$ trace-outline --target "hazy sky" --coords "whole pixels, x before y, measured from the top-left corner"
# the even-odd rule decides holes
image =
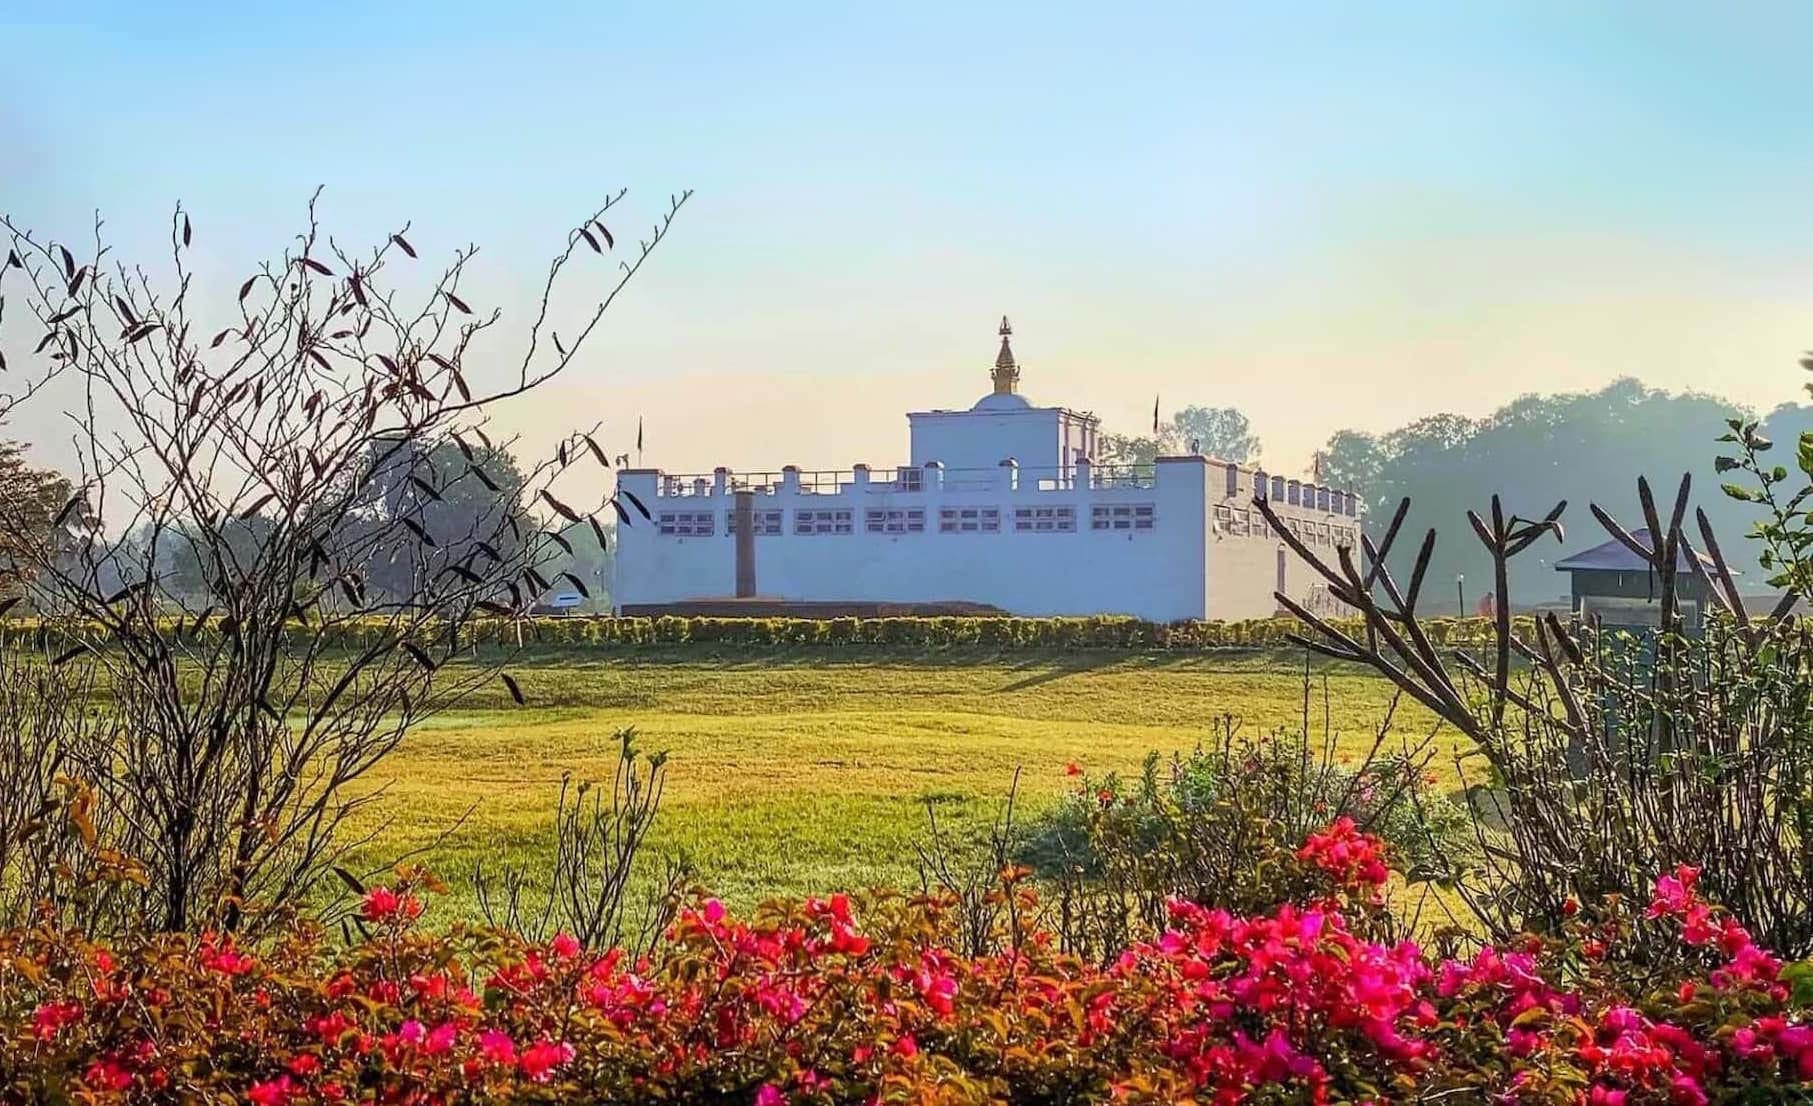
[[[574,373],[499,417],[534,438],[601,420],[614,451],[647,419],[648,462],[676,470],[889,464],[906,458],[906,409],[966,405],[987,390],[998,316],[1011,314],[1030,396],[1100,413],[1112,429],[1141,430],[1153,403],[1235,405],[1248,412],[1274,466],[1297,466],[1336,428],[1386,429],[1436,409],[1480,414],[1523,391],[1591,388],[1622,374],[1673,389],[1714,390],[1763,408],[1797,396],[1796,352],[1813,343],[1813,5],[1531,4],[880,5],[63,3],[0,0],[0,208],[52,234],[79,234],[100,208],[124,254],[158,260],[173,200],[193,210],[204,271],[225,303],[257,259],[282,248],[319,183],[326,225],[344,242],[374,241],[409,218],[425,259],[471,240],[485,246],[476,296],[520,324],[549,254],[596,201],[621,184],[632,190],[618,236],[629,240],[682,187],[698,195]],[[50,404],[17,418],[5,433],[47,443],[67,433]]]

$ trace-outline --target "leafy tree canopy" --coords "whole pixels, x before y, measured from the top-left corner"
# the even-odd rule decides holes
[[[1323,474],[1330,484],[1359,491],[1370,510],[1368,531],[1382,531],[1400,498],[1408,496],[1413,504],[1405,525],[1411,534],[1434,527],[1440,536],[1430,574],[1430,599],[1451,602],[1459,589],[1471,605],[1489,589],[1487,560],[1470,533],[1465,511],[1482,508],[1495,491],[1502,496],[1506,511],[1537,519],[1559,500],[1568,501],[1566,542],[1545,541],[1513,564],[1512,599],[1523,604],[1552,600],[1566,593],[1568,581],[1552,567],[1558,559],[1606,540],[1586,513],[1593,502],[1627,517],[1636,476],[1670,488],[1684,471],[1694,476],[1697,503],[1705,508],[1734,567],[1746,570],[1745,591],[1767,589],[1742,539],[1761,517],[1755,507],[1721,496],[1714,466],[1715,441],[1731,418],[1759,419],[1740,404],[1720,397],[1696,393],[1669,393],[1625,377],[1591,393],[1522,396],[1480,420],[1449,413],[1433,414],[1382,435],[1344,429],[1330,438],[1323,452]],[[1787,403],[1759,418],[1764,435],[1791,443],[1813,426],[1813,407]],[[1404,563],[1392,563],[1393,572],[1407,573],[1416,542],[1399,542]]]
[[[1253,434],[1248,418],[1236,408],[1189,406],[1176,412],[1168,422],[1161,423],[1156,434],[1145,436],[1103,434],[1099,461],[1116,464],[1149,463],[1157,456],[1186,452],[1193,446],[1206,455],[1239,462],[1251,462],[1259,459],[1260,439]]]

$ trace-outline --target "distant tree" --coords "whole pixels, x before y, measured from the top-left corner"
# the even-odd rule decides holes
[[[1094,460],[1107,464],[1123,465],[1138,464],[1150,464],[1157,456],[1168,451],[1164,439],[1155,437],[1130,436],[1105,432],[1098,440],[1098,455]]]
[[[1242,463],[1255,460],[1260,456],[1261,442],[1252,432],[1248,418],[1236,408],[1228,407],[1213,408],[1189,405],[1173,415],[1169,425],[1170,440],[1186,449],[1194,442],[1205,455]]]
[[[614,558],[614,524],[606,523],[602,525],[603,541],[601,545],[599,533],[588,524],[570,524],[559,532],[561,539],[572,548],[570,553],[560,549],[549,563],[549,574],[563,591],[575,577],[584,585],[580,610],[588,612],[608,612],[611,608],[611,581]],[[565,582],[558,579],[563,573],[569,577]]]
[[[1344,489],[1369,490],[1377,488],[1387,455],[1385,444],[1375,435],[1360,431],[1343,430],[1333,434],[1320,454],[1323,480],[1332,486]]]
[[[350,517],[340,542],[367,545],[366,586],[378,594],[402,603],[423,592],[427,581],[471,560],[510,561],[520,556],[537,527],[522,499],[526,476],[508,450],[481,445],[462,447],[444,440],[419,457],[407,450],[391,452],[387,443],[374,443],[372,450],[389,454],[374,463],[367,503]],[[411,519],[414,527],[397,527],[394,520]],[[367,532],[382,532],[375,541],[364,542]]]
[[[1748,416],[1741,405],[1710,395],[1657,391],[1627,377],[1591,393],[1522,396],[1480,420],[1449,413],[1432,414],[1381,436],[1347,429],[1331,436],[1323,452],[1323,474],[1329,483],[1351,487],[1364,497],[1375,537],[1402,496],[1412,498],[1411,533],[1433,528],[1445,537],[1466,526],[1465,511],[1491,492],[1501,493],[1508,512],[1537,518],[1560,499],[1571,503],[1565,521],[1580,524],[1590,502],[1621,503],[1637,475],[1671,480],[1686,466],[1703,486],[1717,486],[1709,448],[1731,417]],[[1462,576],[1469,607],[1485,593],[1487,562],[1476,543],[1450,538],[1439,543],[1429,572],[1431,601],[1456,601],[1455,577]],[[1604,539],[1595,527],[1574,524],[1565,545],[1545,548],[1514,563],[1513,595],[1532,601],[1561,596],[1567,583],[1553,568],[1555,560]],[[1716,529],[1735,538],[1750,530],[1756,511],[1709,497],[1704,505]],[[1813,409],[1786,404],[1762,420],[1764,433],[1794,441],[1800,428],[1813,428]],[[1416,547],[1401,542],[1392,570],[1407,571]],[[1742,547],[1733,541],[1726,544],[1735,557]]]
[[[272,520],[262,515],[221,519],[214,534],[205,533],[194,524],[185,522],[169,527],[162,534],[142,525],[130,536],[120,555],[141,571],[150,557],[157,559],[149,568],[165,597],[176,601],[180,605],[217,603],[231,594],[231,583],[222,579],[221,570],[232,571],[232,566],[254,563],[273,530]],[[208,555],[211,546],[217,545],[227,553],[220,565],[213,565]]]
[[[1260,453],[1260,439],[1251,433],[1249,419],[1237,409],[1188,406],[1177,412],[1167,421],[1160,424],[1156,434],[1143,436],[1108,433],[1101,436],[1098,461],[1114,464],[1151,463],[1157,456],[1183,453],[1193,445],[1206,455],[1243,463],[1256,460]]]
[[[80,532],[93,523],[92,513],[85,499],[73,499],[70,481],[56,472],[34,468],[25,461],[22,443],[0,440],[0,564],[6,569],[0,576],[0,594],[17,595],[18,588],[36,575],[34,566],[56,552],[68,553]]]

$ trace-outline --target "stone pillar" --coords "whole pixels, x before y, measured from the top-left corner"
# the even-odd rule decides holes
[[[737,598],[753,598],[756,594],[754,492],[749,490],[739,490],[734,494],[735,542],[735,594]]]
[[[1087,458],[1079,458],[1074,464],[1074,483],[1076,488],[1087,490],[1091,488],[1093,462]]]
[[[852,466],[853,486],[860,491],[867,489],[871,481],[871,473],[868,464],[858,463]]]
[[[944,484],[945,466],[940,462],[935,460],[925,463],[924,468],[924,487],[927,492],[934,493],[942,492]]]
[[[1010,491],[1017,490],[1019,477],[1019,466],[1017,460],[1010,457],[999,462],[1000,476],[997,486],[1003,490]]]
[[[797,465],[788,465],[783,467],[782,472],[781,491],[796,494],[800,491],[800,471]]]

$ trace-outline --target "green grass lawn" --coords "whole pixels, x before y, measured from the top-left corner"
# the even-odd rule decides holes
[[[1299,663],[1256,655],[1029,654],[914,657],[816,651],[777,656],[730,652],[714,656],[698,648],[668,653],[549,653],[513,668],[531,704],[515,708],[500,688],[418,728],[372,778],[388,789],[360,828],[377,836],[358,858],[369,863],[413,850],[452,886],[452,911],[473,911],[469,877],[476,863],[544,866],[561,774],[608,780],[616,761],[615,731],[634,725],[644,751],[667,750],[672,761],[655,847],[686,850],[705,886],[744,908],[764,898],[915,882],[915,843],[926,835],[928,799],[943,823],[977,825],[994,819],[1019,768],[1021,811],[1034,816],[1070,785],[1064,765],[1074,760],[1093,772],[1136,767],[1148,751],[1185,751],[1210,734],[1214,720],[1229,714],[1252,736],[1302,722],[1305,682]],[[1312,732],[1320,733],[1324,715],[1346,749],[1365,750],[1391,699],[1386,683],[1356,671],[1322,667],[1310,679]],[[1402,708],[1394,733],[1417,739],[1432,727],[1426,713]]]

